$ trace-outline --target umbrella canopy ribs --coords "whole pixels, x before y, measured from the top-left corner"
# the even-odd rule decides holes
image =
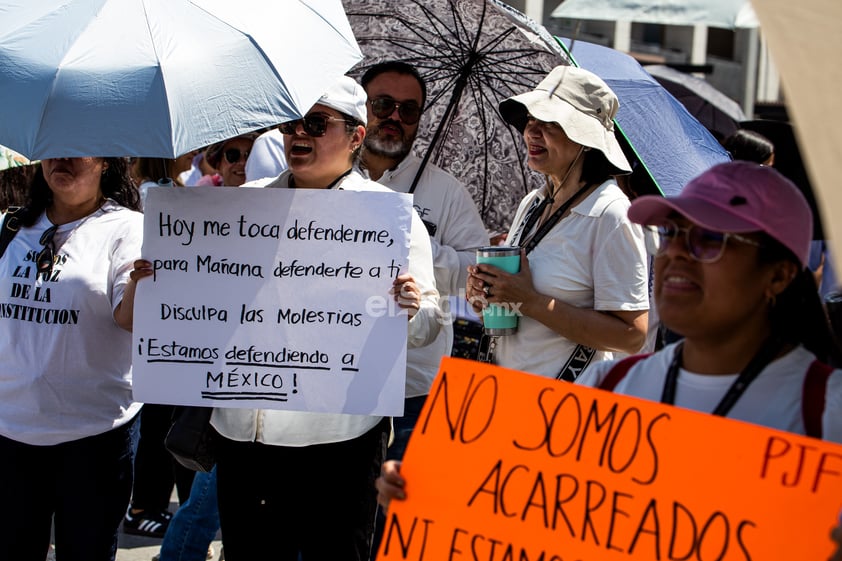
[[[7,0],[0,4],[0,100],[5,112],[0,124],[0,143],[32,158],[91,156],[135,156],[173,158],[208,144],[303,116],[325,90],[362,58],[340,0],[290,0],[285,2],[197,0]],[[297,46],[318,36],[319,48],[311,50],[306,57],[297,56]],[[283,34],[276,30],[280,20],[286,25]]]
[[[510,96],[531,90],[555,66],[568,64],[567,58],[555,39],[542,27],[498,0],[411,0],[399,3],[388,0],[344,0],[347,16],[366,59],[351,71],[359,78],[371,65],[390,60],[398,60],[414,65],[427,83],[428,97],[413,149],[423,162],[422,169],[431,162],[461,180],[472,195],[489,230],[506,230],[519,202],[526,193],[544,184],[542,178],[527,168],[523,142],[519,134],[502,120],[498,112],[498,103]]]

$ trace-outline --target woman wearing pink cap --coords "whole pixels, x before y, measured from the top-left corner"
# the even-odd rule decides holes
[[[716,166],[690,182],[678,197],[642,196],[632,203],[628,216],[636,223],[657,227],[659,243],[655,258],[655,301],[662,323],[684,339],[632,364],[627,358],[625,376],[614,364],[596,365],[579,380],[583,384],[611,388],[615,391],[793,432],[842,442],[842,373],[814,361],[831,359],[837,351],[812,275],[806,267],[812,232],[812,212],[800,191],[774,169],[748,162],[733,162]],[[811,406],[803,388],[808,375],[826,400],[823,412]]]
[[[842,372],[819,362],[836,356],[837,352],[812,274],[805,268],[812,234],[812,215],[807,202],[795,186],[772,168],[746,162],[733,162],[717,165],[690,182],[678,197],[643,196],[632,202],[628,215],[633,222],[657,228],[659,241],[655,258],[654,300],[662,322],[684,339],[653,354],[594,364],[575,382],[796,433],[842,442]],[[386,463],[377,484],[381,504],[387,505],[391,498],[404,498],[404,482],[397,463]],[[842,530],[835,531],[836,540],[842,539]]]

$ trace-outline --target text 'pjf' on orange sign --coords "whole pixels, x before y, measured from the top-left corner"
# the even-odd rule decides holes
[[[842,503],[842,446],[796,435],[470,361],[445,358],[417,424],[401,470],[407,481],[407,501],[392,501],[380,550],[380,560],[517,561],[604,561],[621,560],[718,561],[824,560],[834,549],[828,537]]]

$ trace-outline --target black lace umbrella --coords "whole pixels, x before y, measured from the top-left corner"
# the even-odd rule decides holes
[[[419,157],[450,172],[465,184],[473,196],[489,230],[506,230],[522,197],[530,190],[543,184],[543,179],[526,167],[524,146],[519,133],[503,121],[497,109],[500,100],[530,90],[555,66],[570,63],[558,43],[546,30],[519,12],[496,0],[343,0],[350,23],[365,57],[350,73],[358,77],[371,65],[387,60],[402,60],[415,66],[427,82],[428,99],[414,148]]]

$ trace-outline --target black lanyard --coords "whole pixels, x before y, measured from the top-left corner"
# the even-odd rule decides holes
[[[575,203],[579,196],[592,186],[589,184],[585,184],[559,207],[538,230],[531,238],[519,240],[519,246],[525,248],[527,254],[533,250],[537,245],[552,229],[561,219],[565,212]],[[526,217],[526,222],[521,232],[521,238],[529,233],[537,221],[543,213],[547,205],[553,202],[552,197],[546,197],[538,206],[533,208],[533,212]]]
[[[353,168],[349,168],[348,170],[343,173],[335,179],[326,187],[324,189],[328,190],[331,189],[339,183],[343,179],[350,174],[353,170]],[[296,188],[294,175],[290,175],[288,183],[289,188]]]
[[[746,367],[732,384],[712,413],[711,414],[724,417],[730,411],[749,385],[754,381],[759,374],[774,358],[781,347],[781,341],[776,337],[767,339]],[[674,404],[678,374],[681,366],[683,346],[683,341],[676,346],[674,356],[667,372],[662,395],[661,402],[672,405]]]
[[[524,248],[528,254],[559,221],[563,215],[583,192],[591,186],[586,184],[560,206],[539,229],[532,238],[524,241],[523,236],[528,234],[549,204],[553,202],[552,197],[545,197],[539,204],[534,204],[527,212],[518,236],[518,246]],[[565,375],[569,370],[572,360],[568,360],[556,378],[572,381],[587,364],[595,351],[581,345],[577,345],[572,356],[574,358],[580,356],[580,348],[591,355],[584,355],[587,359],[582,367],[572,373],[572,377]],[[483,334],[480,344],[479,360],[485,362],[493,362],[493,354],[498,336],[490,336]],[[489,343],[484,343],[485,339]]]
[[[522,245],[520,242],[529,232],[535,224],[538,219],[543,213],[551,199],[548,195],[539,201],[538,197],[535,198],[526,213],[524,218],[512,239],[514,240],[518,240],[518,246]]]

